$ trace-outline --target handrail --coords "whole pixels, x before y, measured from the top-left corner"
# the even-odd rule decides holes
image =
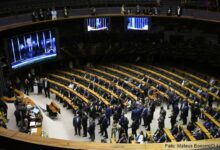
[[[70,16],[67,18],[59,18],[59,16],[57,20],[47,20],[35,22],[32,22],[32,21],[28,19],[29,20],[22,20],[23,16],[14,16],[10,17],[10,18],[14,17],[12,18],[16,21],[9,23],[11,24],[3,25],[1,26],[0,31],[0,32],[3,31],[13,29],[20,27],[23,27],[31,25],[35,25],[43,23],[55,22],[69,20],[74,19],[87,18],[92,16],[88,14],[88,9],[84,9],[85,13],[82,14],[82,13],[79,14],[74,16]],[[197,16],[193,17],[195,16],[186,15],[188,16],[181,16],[181,18],[180,17],[172,16],[160,15],[157,16],[147,15],[140,14],[140,16],[147,16],[155,18],[169,18],[184,19],[189,20],[206,21],[211,22],[220,23],[220,19],[213,19],[215,20],[210,19],[200,18]],[[112,17],[117,16],[121,16],[123,17],[125,15],[121,15],[119,10],[116,14],[116,12],[107,11],[107,12],[100,13],[100,14],[96,16],[108,16]],[[26,14],[28,17],[32,14]],[[76,14],[78,13],[73,13]],[[133,15],[135,14],[130,14]],[[118,6],[117,8],[119,8]],[[103,7],[102,9],[104,9]],[[7,17],[6,19],[8,19]],[[20,21],[19,19],[20,17]],[[105,9],[106,11],[106,8]]]
[[[210,132],[206,129],[204,125],[199,122],[196,122],[196,124],[202,131],[207,137],[208,139],[212,139],[213,138]]]
[[[220,128],[220,124],[216,119],[206,112],[202,111],[202,112],[211,122],[212,120],[212,124],[213,123],[219,128]]]
[[[185,90],[187,90],[191,93],[196,96],[200,99],[204,101],[205,101],[207,100],[200,95],[191,89],[185,86],[182,86],[181,84],[174,80],[168,77],[156,72],[151,70],[144,67],[142,67],[144,71],[146,71],[158,76],[167,80],[168,81],[173,83]]]
[[[143,83],[141,84],[145,83],[145,82],[138,78],[133,76],[134,75],[130,75],[127,73],[125,73],[121,71],[111,68],[107,68],[110,69],[112,69],[113,72],[113,70],[124,74],[129,76],[130,77],[134,79],[140,83]],[[142,73],[138,72],[136,72],[136,71],[126,67],[119,65],[114,65],[120,67],[126,70],[130,71],[139,75],[144,75]],[[167,99],[170,97],[165,93],[163,92],[158,90],[158,91],[161,96],[166,98]],[[153,89],[158,89],[156,87],[152,86],[150,87]]]
[[[184,99],[186,99],[187,98],[187,102],[188,100],[189,104],[193,104],[194,103],[192,99],[188,98],[186,96],[178,91],[170,87],[166,84],[165,84],[162,82],[152,77],[148,77],[153,80],[159,84],[163,85],[166,89],[170,89],[169,88],[173,90],[174,92],[175,90],[175,93]],[[133,66],[140,69],[141,70],[145,69],[144,68],[140,66],[135,65],[131,65]]]
[[[87,82],[88,83],[94,83],[94,85],[100,88],[106,92],[110,93],[113,97],[118,98],[118,96],[114,93],[108,89],[107,89],[103,86],[95,82],[90,81],[92,80],[87,79],[75,74],[65,71],[59,71],[57,72],[63,73],[67,75],[69,75],[73,77],[75,77],[79,79]]]
[[[79,107],[73,104],[72,103],[70,99],[62,94],[56,90],[52,88],[50,88],[50,92],[54,93],[56,95],[61,98],[66,102],[75,110],[79,109],[77,108]]]
[[[129,74],[116,69],[109,67],[105,66],[101,66],[103,67],[114,72],[116,72],[123,75],[133,79],[140,83],[145,84],[145,82],[140,79]],[[166,97],[167,100],[169,98],[168,95],[160,91],[157,92],[163,97]],[[157,89],[153,86],[151,86],[152,89]]]
[[[196,139],[187,128],[183,128],[182,127],[183,131],[189,139],[191,141],[196,141]]]
[[[79,83],[78,82],[74,82],[71,80],[61,76],[53,74],[51,74],[51,76],[56,78],[61,79],[65,81],[72,82],[78,86],[82,88],[87,90],[88,91],[93,95],[99,99],[106,105],[110,105],[110,103],[102,97],[96,92]]]
[[[152,149],[163,150],[166,144],[172,144],[170,143],[157,143],[137,144],[122,144],[118,143],[114,144],[104,143],[100,143],[94,142],[96,143],[81,141],[76,141],[59,139],[51,138],[46,138],[34,135],[30,135],[16,131],[8,129],[0,128],[0,139],[4,138],[4,139],[8,138],[6,139],[15,140],[10,142],[12,143],[18,141],[23,142],[28,144],[32,144],[33,148],[34,148],[36,143],[38,147],[40,146],[44,146],[48,147],[48,149],[54,148],[71,149],[95,149],[99,150],[108,149],[138,149],[143,150]],[[208,144],[212,143],[213,144],[217,144],[220,142],[220,138],[216,139],[210,139],[195,141],[194,140],[193,144]],[[183,144],[192,144],[192,142],[180,142]]]
[[[57,82],[50,79],[48,79],[49,82],[55,85],[63,88],[69,91],[80,98],[82,100],[86,103],[89,103],[89,100],[87,99],[79,93],[68,87],[62,84]]]
[[[168,128],[163,128],[163,129],[167,136],[170,140],[172,142],[176,142],[176,140]]]
[[[127,90],[122,87],[115,84],[116,88],[117,88],[121,90],[127,94],[129,95],[127,96],[130,96],[133,100],[137,100],[137,96],[136,96]],[[101,73],[107,75],[105,76],[110,76],[114,78],[116,77],[117,79],[117,77],[108,73],[104,72],[101,71],[101,70],[94,68],[88,68],[88,69]],[[100,79],[103,77],[99,77]],[[109,79],[108,81],[111,82]],[[107,79],[105,80],[107,81]]]
[[[192,81],[189,81],[189,85],[190,84],[198,88],[202,88],[202,91],[203,89],[206,93],[207,92],[214,97],[219,100],[220,98],[220,97],[215,94],[211,92],[205,87],[203,87]],[[184,77],[181,76],[176,74],[177,73],[174,73],[170,71],[164,69],[157,66],[155,66],[149,65],[149,66],[161,71],[162,71],[176,77],[182,80],[184,80]]]

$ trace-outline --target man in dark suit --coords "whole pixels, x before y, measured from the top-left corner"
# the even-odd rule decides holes
[[[108,121],[108,125],[110,125],[110,120],[112,119],[110,119],[112,115],[112,111],[110,107],[108,106],[105,111],[105,116],[107,117]]]
[[[45,95],[46,97],[50,98],[50,90],[49,92],[50,87],[50,83],[47,78],[45,78],[43,84]]]
[[[183,125],[186,125],[187,124],[187,120],[189,108],[187,103],[185,103],[182,109],[181,114],[181,118],[183,121]]]
[[[137,132],[136,132],[139,127],[139,124],[137,119],[133,121],[131,126],[132,130],[132,135],[135,135],[135,138],[137,136]]]
[[[80,135],[81,125],[81,119],[78,113],[77,113],[73,120],[73,125],[75,129],[75,135],[78,135],[76,134]]]
[[[151,130],[150,125],[152,121],[153,117],[152,119],[152,113],[150,109],[148,109],[146,119],[146,126],[147,130],[151,131],[149,130]]]
[[[146,128],[147,124],[147,114],[148,110],[146,106],[145,106],[142,113],[142,116],[144,124],[143,126]]]
[[[104,137],[107,138],[108,138],[108,134],[107,130],[108,126],[108,118],[105,116],[103,119],[101,124],[103,132],[105,133]]]
[[[170,117],[171,129],[173,129],[175,124],[176,124],[176,120],[177,116],[173,113]]]
[[[91,141],[94,141],[95,139],[95,122],[94,118],[91,118],[91,120],[89,122],[88,132],[90,136]]]
[[[87,135],[87,127],[88,115],[87,117],[86,113],[84,113],[82,119],[83,133],[83,137],[86,137]]]
[[[123,115],[125,114],[123,114],[120,119],[119,122],[119,123],[121,126],[122,129],[123,127],[124,132],[128,138],[128,128],[129,122],[128,118]]]

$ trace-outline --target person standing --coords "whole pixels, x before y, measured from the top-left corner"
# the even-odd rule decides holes
[[[57,12],[54,7],[51,12],[52,20],[56,20],[57,18]]]
[[[176,123],[176,120],[177,116],[173,113],[170,117],[171,129],[173,129]]]
[[[142,116],[144,124],[143,126],[146,128],[147,124],[147,117],[148,113],[147,115],[148,110],[146,106],[145,106],[142,113]]]
[[[107,130],[108,126],[108,118],[105,116],[103,119],[101,124],[103,132],[105,133],[104,137],[107,139],[108,138],[108,134]]]
[[[189,108],[187,103],[186,102],[182,109],[181,114],[181,118],[183,121],[183,125],[186,125],[187,124],[187,120]]]
[[[139,125],[138,120],[134,120],[132,123],[131,127],[132,129],[132,135],[136,135],[134,136],[137,137],[137,132],[136,132],[139,127]]]
[[[111,108],[108,106],[105,111],[105,116],[107,117],[108,121],[108,125],[110,125],[111,124],[110,119],[111,121],[112,112]]]
[[[144,138],[143,131],[139,132],[141,133],[136,137],[136,143],[140,144],[144,142]]]
[[[68,16],[68,12],[67,7],[64,7],[63,12],[64,18],[67,18]]]
[[[116,138],[116,133],[118,129],[118,125],[116,121],[114,120],[112,124],[111,138],[117,139]]]
[[[158,128],[162,130],[163,129],[165,125],[164,121],[165,119],[161,114],[158,120]]]
[[[77,113],[73,120],[73,124],[75,131],[75,135],[78,135],[76,134],[80,135],[81,125],[81,119],[78,113]]]
[[[50,83],[47,78],[45,78],[43,84],[45,95],[46,97],[50,98],[50,92],[49,91],[50,87]]]
[[[87,137],[87,127],[88,115],[87,117],[86,113],[83,113],[82,121],[83,131],[83,137]]]
[[[94,118],[90,118],[92,119],[89,121],[88,133],[89,131],[91,141],[94,142],[95,138],[95,122]]]
[[[26,78],[24,82],[24,94],[29,95],[29,80]]]

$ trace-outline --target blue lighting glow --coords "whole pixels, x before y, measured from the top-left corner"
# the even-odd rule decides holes
[[[127,30],[148,30],[149,28],[149,21],[148,17],[127,17]]]

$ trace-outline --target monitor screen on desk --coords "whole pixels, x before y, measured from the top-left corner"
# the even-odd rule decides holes
[[[128,17],[126,18],[127,24],[127,30],[148,30],[149,28],[149,18],[147,17]]]
[[[57,55],[57,46],[56,42],[57,42],[56,36],[56,32],[55,28],[50,30],[46,30],[29,33],[16,36],[13,37],[8,39],[8,49],[11,67],[12,69],[16,69],[21,68],[25,66],[41,62],[46,60],[55,58]]]

